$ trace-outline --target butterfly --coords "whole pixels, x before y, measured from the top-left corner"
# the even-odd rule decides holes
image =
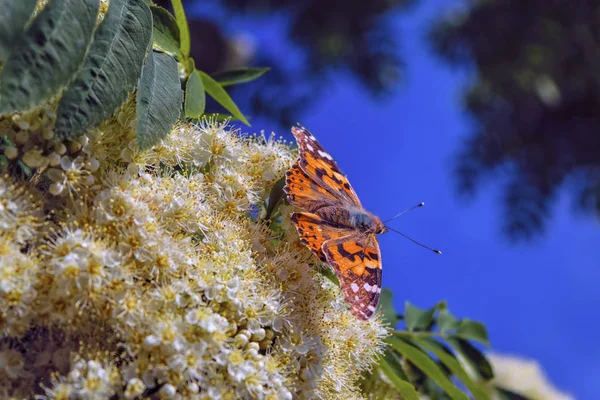
[[[291,219],[297,230],[301,240],[321,261],[330,265],[337,275],[346,303],[349,304],[351,313],[359,319],[367,320],[375,313],[379,300],[382,282],[382,271],[381,254],[376,235],[384,233],[387,229],[378,217],[364,209],[345,175],[341,172],[333,158],[323,148],[312,134],[299,124],[291,129],[299,148],[299,158],[286,173],[286,182],[284,190],[290,203],[303,211],[291,213]]]

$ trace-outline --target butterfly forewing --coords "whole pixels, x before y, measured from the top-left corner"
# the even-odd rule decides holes
[[[286,184],[283,191],[287,194],[288,200],[291,204],[312,213],[319,209],[334,205],[342,204],[339,199],[315,182],[299,167],[297,161],[286,173]]]
[[[310,177],[320,186],[341,200],[360,207],[361,203],[346,177],[340,170],[336,163],[328,152],[326,152],[313,135],[302,127],[293,127],[292,132],[295,137],[299,147],[299,164],[303,171]]]

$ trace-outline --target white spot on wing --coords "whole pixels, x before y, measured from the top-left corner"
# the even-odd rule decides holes
[[[310,144],[306,144],[307,149],[310,151],[314,151],[314,149]]]
[[[367,307],[370,311],[375,312],[376,308],[371,305],[370,305]]]
[[[358,285],[354,282],[351,285],[351,287],[352,291],[356,293],[359,289]]]
[[[333,160],[331,156],[327,153],[320,150],[318,150],[318,153],[320,156],[329,160]]]
[[[365,283],[364,285],[364,289],[368,292],[370,292],[372,290],[372,286],[368,283]]]

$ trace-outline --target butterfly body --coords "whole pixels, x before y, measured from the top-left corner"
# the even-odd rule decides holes
[[[385,232],[386,228],[379,218],[363,208],[353,189],[332,158],[305,128],[300,126],[291,128],[299,147],[299,159],[286,173],[286,183],[284,190],[290,203],[303,211],[291,214],[291,220],[295,224],[301,240],[320,260],[329,264],[338,276],[345,300],[350,306],[351,312],[360,319],[369,319],[376,310],[381,289],[381,256],[376,235]]]

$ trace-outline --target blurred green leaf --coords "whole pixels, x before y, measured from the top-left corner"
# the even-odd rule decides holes
[[[227,110],[235,117],[240,120],[247,125],[251,126],[230,97],[228,93],[221,87],[222,86],[207,74],[201,71],[198,71],[202,79],[202,82],[206,92],[218,102],[222,106]]]
[[[410,381],[407,375],[404,367],[402,364],[402,355],[396,352],[391,346],[387,346],[384,353],[383,357],[396,376],[403,380],[408,382]]]
[[[431,325],[436,309],[435,307],[428,310],[424,310],[412,305],[409,301],[406,301],[405,306],[405,312],[404,317],[407,330],[411,331],[416,330],[426,330]]]
[[[153,37],[155,42],[163,49],[168,52],[172,53],[181,58],[182,57],[179,28],[174,16],[165,9],[161,7],[153,5],[151,8],[153,20]]]
[[[485,380],[491,380],[494,376],[492,366],[484,355],[475,347],[465,340],[460,338],[452,337],[445,340],[457,353],[461,354],[478,375]]]
[[[393,328],[397,325],[400,320],[396,311],[393,304],[393,294],[391,290],[385,287],[380,294],[379,309],[382,310],[381,314],[383,318],[382,319],[383,324],[386,324]]]
[[[248,68],[241,68],[228,70],[212,74],[213,79],[215,79],[223,87],[231,85],[249,82],[258,78],[270,70],[270,68],[254,68],[250,67]]]
[[[389,380],[394,386],[398,391],[404,400],[419,400],[419,395],[412,384],[402,379],[398,376],[396,372],[397,370],[388,363],[385,358],[381,358],[379,363],[379,367]]]
[[[184,9],[181,0],[170,0],[174,11],[176,21],[179,28],[180,38],[180,49],[182,54],[184,58],[188,58],[190,54],[191,42],[190,33]]]
[[[2,2],[0,9],[0,61],[6,60],[13,47],[19,42],[24,33],[24,28],[31,16],[36,6],[37,0],[13,0]]]
[[[480,386],[478,383],[474,382],[453,354],[442,344],[430,338],[415,338],[414,340],[421,348],[434,354],[456,377],[460,379],[471,392],[476,400],[490,400],[491,397],[487,390]]]
[[[17,163],[19,167],[25,178],[27,178],[31,177],[33,173],[32,168],[31,168],[22,162],[23,161],[19,159]]]
[[[111,0],[107,13],[97,30],[85,60],[74,80],[63,95],[58,107],[55,128],[58,138],[72,138],[99,124],[112,115],[134,89],[138,82],[145,57],[150,43],[152,32],[152,16],[149,8],[143,0]]]
[[[79,67],[86,53],[96,22],[99,6],[99,0],[54,0],[49,3],[32,22],[18,44],[11,52],[2,71],[0,83],[0,114],[10,113],[19,110],[25,110],[35,107],[50,97],[56,95],[59,89],[68,83]],[[7,6],[3,4],[0,9]]]
[[[490,346],[487,331],[485,327],[482,323],[466,319],[462,319],[458,327],[456,335],[461,338],[468,340],[476,341],[481,343],[488,347]]]
[[[497,392],[499,400],[531,400],[530,398],[522,395],[513,391],[496,386],[495,388]]]
[[[190,58],[187,59],[186,72],[190,75],[196,71],[194,59],[190,57]]]
[[[454,400],[468,400],[468,396],[456,387],[446,376],[437,364],[425,353],[416,347],[396,337],[390,337],[385,340],[391,346],[410,361],[438,385]]]
[[[438,314],[437,323],[439,329],[441,333],[445,333],[451,330],[457,329],[459,325],[459,320],[455,317],[446,309],[442,309]]]
[[[185,101],[185,116],[189,118],[198,118],[205,112],[206,96],[201,78],[198,72],[195,71],[190,74],[186,84]]]
[[[183,99],[183,95],[180,84],[177,61],[169,54],[150,51],[147,61],[143,69],[141,78],[136,95],[137,135],[138,146],[142,149],[147,149],[157,144],[166,137],[179,118]]]
[[[280,200],[284,197],[285,193],[283,189],[285,185],[286,179],[285,175],[277,181],[273,186],[270,192],[269,199],[268,197],[267,203],[266,214],[265,219],[270,219],[272,214]]]

